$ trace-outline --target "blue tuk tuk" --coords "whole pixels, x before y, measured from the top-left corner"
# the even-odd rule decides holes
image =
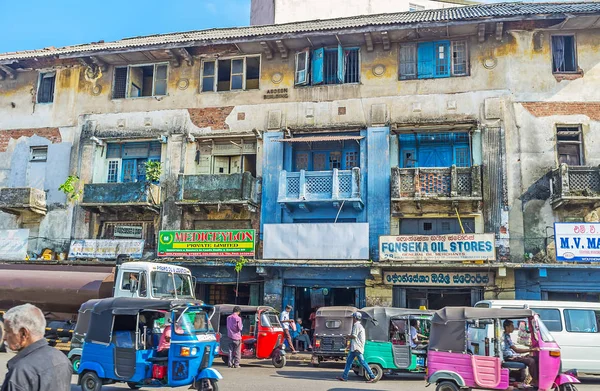
[[[78,372],[78,383],[84,391],[100,391],[103,385],[120,382],[125,383],[132,389],[189,386],[202,391],[218,391],[217,381],[222,379],[221,373],[211,367],[219,348],[216,335],[209,321],[215,309],[199,301],[171,300],[157,300],[121,297],[99,300],[94,304],[88,329],[85,335]],[[162,333],[161,329],[171,323],[170,348],[159,352],[158,347]]]

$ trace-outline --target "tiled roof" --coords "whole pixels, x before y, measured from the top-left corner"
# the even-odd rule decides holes
[[[370,26],[403,25],[422,23],[439,23],[494,18],[526,17],[535,15],[590,14],[600,13],[600,2],[566,2],[562,3],[501,3],[409,12],[367,15],[334,19],[309,21],[272,25],[212,29],[178,33],[163,34],[123,39],[113,42],[84,44],[59,48],[49,48],[0,54],[0,61],[17,60],[38,57],[72,54],[87,52],[118,50],[132,48],[140,48],[170,44],[181,44],[199,42],[244,39],[314,32],[366,27]]]

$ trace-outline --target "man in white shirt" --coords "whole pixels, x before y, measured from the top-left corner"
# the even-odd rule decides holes
[[[427,337],[419,333],[418,334],[418,329],[420,326],[419,321],[415,319],[411,319],[410,322],[410,346],[414,349],[419,347],[423,349],[426,347],[423,345],[419,345],[422,343],[427,343],[426,339]]]
[[[280,317],[280,321],[282,324],[284,333],[284,337],[287,341],[292,352],[293,353],[297,353],[294,347],[290,332],[290,323],[294,321],[290,319],[290,313],[292,310],[292,306],[287,304],[284,311],[281,312]]]
[[[360,364],[368,374],[370,379],[365,382],[370,383],[376,382],[375,376],[369,366],[365,361],[363,356],[366,337],[364,328],[360,322],[362,318],[362,314],[356,311],[353,315],[353,325],[351,337],[350,351],[348,354],[345,368],[342,376],[337,378],[339,381],[347,381],[349,372],[352,366],[354,359],[357,358]]]

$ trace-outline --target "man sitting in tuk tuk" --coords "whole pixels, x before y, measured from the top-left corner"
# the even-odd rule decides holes
[[[529,373],[533,380],[532,385],[537,385],[538,379],[538,369],[537,362],[534,357],[521,355],[521,354],[539,351],[539,348],[526,349],[516,347],[512,341],[511,334],[515,329],[514,324],[512,320],[505,320],[503,323],[504,330],[503,341],[503,355],[505,361],[519,362],[524,364],[528,367]]]
[[[419,333],[420,328],[420,324],[419,320],[415,319],[410,319],[410,345],[412,349],[417,349],[421,350],[426,349],[427,340],[427,336]]]
[[[162,357],[167,357],[170,346],[171,336],[171,323],[168,317],[165,320],[165,326],[162,334],[160,338],[157,350],[157,356]]]

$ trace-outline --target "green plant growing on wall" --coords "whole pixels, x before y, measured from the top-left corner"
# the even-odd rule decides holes
[[[240,257],[236,262],[234,268],[236,272],[237,276],[236,281],[236,290],[235,294],[236,294],[235,304],[238,304],[239,286],[239,282],[240,274],[243,268],[248,261],[245,257],[241,256]]]
[[[63,184],[59,186],[58,190],[62,191],[67,197],[68,201],[73,202],[79,199],[82,193],[81,189],[80,180],[78,176],[73,175],[69,175]]]
[[[161,176],[162,170],[161,162],[157,161],[149,161],[145,163],[146,173],[146,180],[149,182],[155,183],[159,181]]]

